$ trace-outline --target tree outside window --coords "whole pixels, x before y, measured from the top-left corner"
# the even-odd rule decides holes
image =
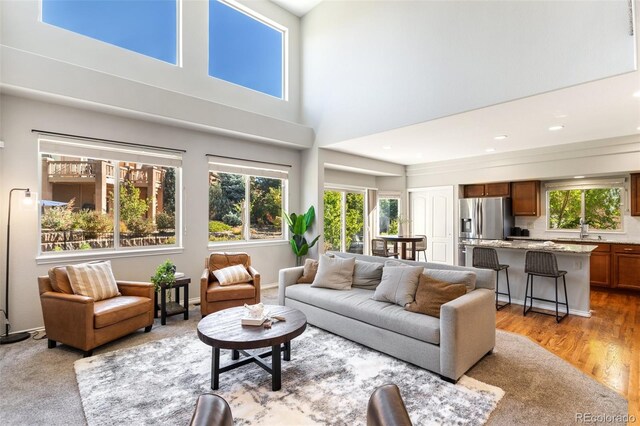
[[[209,242],[222,242],[252,240],[284,239],[282,218],[283,204],[283,179],[210,171],[209,176]]]
[[[556,229],[579,230],[581,218],[592,230],[617,231],[622,230],[622,199],[623,189],[619,187],[610,188],[568,189],[548,190],[548,229]]]
[[[324,190],[324,228],[325,250],[342,251],[354,253],[362,253],[364,245],[364,203],[365,197],[363,193],[328,190]]]

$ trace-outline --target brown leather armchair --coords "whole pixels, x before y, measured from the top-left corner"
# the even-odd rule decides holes
[[[205,259],[205,268],[201,277],[201,289],[200,293],[201,307],[201,313],[203,317],[211,313],[224,309],[232,307],[241,306],[245,304],[256,304],[260,302],[260,275],[255,269],[251,267],[251,261],[250,256],[246,253],[213,253]],[[251,281],[247,283],[237,284],[226,286],[221,286],[215,277],[213,271],[234,265],[243,265],[251,276]]]
[[[146,332],[151,331],[154,320],[154,286],[149,283],[117,281],[121,295],[95,302],[93,298],[74,294],[70,290],[70,286],[53,286],[50,276],[40,276],[38,280],[40,296],[49,349],[54,348],[58,342],[65,344],[84,351],[84,356],[91,356],[94,348],[131,333],[144,327]],[[64,267],[57,267],[54,280],[68,280]]]
[[[379,387],[374,391],[369,400],[367,412],[367,426],[412,426],[412,423],[401,395],[398,387],[394,384],[387,384]]]

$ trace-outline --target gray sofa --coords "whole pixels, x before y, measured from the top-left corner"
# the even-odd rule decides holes
[[[495,271],[422,262],[401,261],[413,265],[421,265],[428,269],[470,270],[476,273],[476,289],[443,305],[440,312],[440,318],[410,312],[397,305],[370,299],[375,291],[357,288],[345,291],[312,287],[308,284],[295,284],[303,272],[303,267],[282,269],[279,273],[279,304],[296,308],[304,312],[310,324],[439,374],[448,381],[455,382],[472,366],[493,349],[495,342],[495,320],[496,316],[494,291]],[[354,257],[358,260],[382,263],[388,259],[347,253],[331,252],[337,257]]]

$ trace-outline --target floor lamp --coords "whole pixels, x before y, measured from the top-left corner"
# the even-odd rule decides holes
[[[7,234],[6,255],[6,268],[5,291],[5,303],[4,312],[6,321],[5,324],[5,334],[0,337],[0,344],[7,344],[19,342],[28,339],[31,335],[27,332],[21,332],[9,334],[10,325],[9,320],[9,291],[10,285],[9,281],[10,259],[10,235],[11,213],[11,199],[14,191],[23,191],[25,194],[25,204],[32,202],[31,192],[30,192],[29,188],[14,188],[10,190],[8,204]]]

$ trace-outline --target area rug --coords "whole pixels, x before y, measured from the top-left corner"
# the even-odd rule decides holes
[[[465,376],[455,385],[443,381],[437,375],[319,329],[311,327],[292,342],[292,361],[282,363],[282,390],[271,392],[271,376],[254,364],[221,374],[219,394],[229,401],[236,425],[365,425],[366,409],[371,392],[382,384],[395,383],[399,386],[414,424],[421,425],[436,424],[483,425],[504,394],[502,390]],[[191,334],[169,338],[76,361],[74,365],[85,415],[89,426],[106,425],[141,424],[166,425],[188,424],[198,395],[210,391],[211,348]],[[222,366],[230,361],[230,351],[223,351]]]

